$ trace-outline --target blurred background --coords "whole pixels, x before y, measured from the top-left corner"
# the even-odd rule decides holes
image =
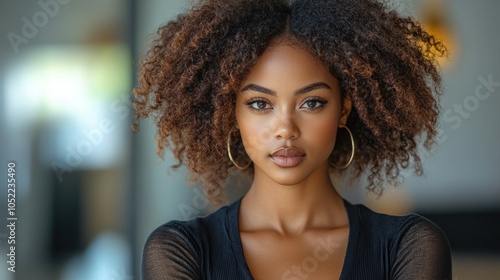
[[[10,229],[4,225],[0,226],[0,279],[116,279],[140,279],[139,268],[142,246],[149,233],[158,226],[172,219],[186,220],[215,210],[199,190],[186,186],[186,169],[172,170],[168,167],[175,162],[167,152],[164,162],[155,155],[154,127],[149,121],[143,121],[140,134],[133,134],[130,129],[132,109],[129,101],[139,58],[144,54],[158,26],[189,7],[188,0],[106,0],[57,0],[21,1],[7,0],[0,2],[0,154],[1,164],[0,221],[8,225],[7,182],[8,162],[15,162],[16,182],[15,273],[8,271]],[[426,177],[416,177],[409,173],[401,187],[389,189],[379,201],[367,197],[362,187],[349,187],[342,181],[337,182],[338,189],[350,202],[366,204],[377,211],[396,214],[417,212],[431,219],[445,231],[452,245],[455,279],[499,279],[500,271],[500,143],[499,115],[500,95],[500,2],[493,0],[428,0],[402,1],[392,0],[389,5],[403,14],[419,18],[430,32],[443,40],[451,52],[449,59],[440,61],[443,71],[445,95],[442,101],[439,144],[435,151],[424,154]],[[232,180],[228,185],[229,201],[244,194],[246,182]]]

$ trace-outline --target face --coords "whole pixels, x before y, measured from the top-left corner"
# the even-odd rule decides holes
[[[334,148],[338,125],[345,125],[350,109],[350,102],[347,98],[342,106],[338,79],[332,76],[324,64],[305,51],[282,43],[271,47],[261,56],[245,81],[243,82],[237,97],[236,110],[236,119],[245,149],[254,164],[254,179],[262,175],[282,185],[292,185],[300,183],[312,176],[323,176],[328,173],[328,158]]]

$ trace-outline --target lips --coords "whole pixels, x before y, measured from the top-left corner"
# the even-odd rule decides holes
[[[282,147],[275,151],[270,155],[272,161],[276,164],[281,167],[294,167],[300,164],[305,158],[305,153],[301,150],[297,148],[293,147]]]

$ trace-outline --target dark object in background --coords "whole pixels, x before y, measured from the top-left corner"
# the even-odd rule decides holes
[[[450,243],[453,253],[477,253],[500,254],[500,207],[499,209],[481,210],[465,212],[429,213],[419,213],[426,217],[438,225],[446,234]]]
[[[53,174],[53,198],[52,221],[51,225],[52,233],[52,237],[51,254],[53,259],[59,260],[79,252],[83,249],[81,234],[82,230],[82,212],[81,201],[82,197],[81,193],[82,183],[84,173],[77,170],[71,172],[65,173],[64,179],[61,183],[54,172],[50,172]]]

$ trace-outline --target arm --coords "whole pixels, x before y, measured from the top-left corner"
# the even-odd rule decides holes
[[[200,272],[200,267],[196,257],[190,247],[186,237],[178,230],[169,226],[165,225],[155,230],[148,238],[145,245],[142,258],[141,279],[146,280],[176,279],[187,280],[201,279]]]
[[[402,238],[397,250],[396,261],[392,273],[392,279],[444,280],[451,280],[451,254],[449,244],[447,239],[443,232],[433,223],[425,218],[419,217],[415,224],[411,225]]]

